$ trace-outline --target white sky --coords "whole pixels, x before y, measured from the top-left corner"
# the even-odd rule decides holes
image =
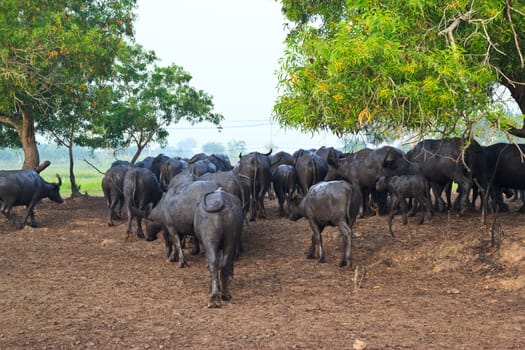
[[[284,20],[280,10],[280,4],[273,0],[138,0],[138,17],[135,25],[136,41],[149,50],[154,50],[164,65],[174,63],[181,66],[193,76],[192,85],[212,95],[216,113],[224,114],[223,131],[219,132],[212,124],[198,124],[193,127],[185,123],[180,123],[170,128],[170,145],[174,145],[180,140],[192,137],[198,141],[199,147],[208,142],[220,142],[224,145],[232,139],[243,140],[247,143],[248,151],[266,151],[266,145],[273,144],[280,150],[292,152],[300,148],[317,148],[323,145],[341,147],[343,143],[333,135],[326,133],[305,135],[293,130],[281,130],[277,124],[271,121],[271,114],[276,96],[278,61],[283,55],[285,32],[283,28]]]

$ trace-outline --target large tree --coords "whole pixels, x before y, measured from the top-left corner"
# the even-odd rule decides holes
[[[39,123],[55,113],[56,99],[80,89],[82,84],[87,84],[80,78],[85,77],[92,79],[110,74],[115,55],[122,43],[123,37],[132,35],[133,10],[136,0],[73,0],[65,2],[30,0],[5,0],[0,2],[0,146],[22,146],[25,155],[24,168],[33,167],[39,164],[39,156],[34,131],[39,127]]]
[[[274,108],[274,117],[284,126],[298,127],[306,131],[325,129],[342,136],[351,133],[364,132],[381,137],[412,133],[427,135],[434,133],[445,135],[469,132],[472,126],[482,119],[512,134],[525,137],[525,126],[514,127],[494,100],[499,86],[506,86],[521,108],[521,112],[525,114],[525,67],[524,63],[525,29],[525,3],[511,0],[468,1],[464,0],[446,1],[348,0],[281,0],[283,13],[290,22],[285,55],[281,62],[279,78],[279,96]]]
[[[167,127],[184,119],[193,124],[206,121],[215,124],[220,128],[220,123],[223,119],[222,115],[213,111],[212,96],[190,85],[191,75],[181,67],[174,64],[167,66],[158,66],[158,59],[153,51],[148,51],[136,43],[131,43],[119,50],[118,59],[115,64],[115,72],[106,87],[111,90],[111,102],[107,109],[93,125],[93,139],[98,146],[103,145],[114,148],[135,145],[137,150],[130,163],[135,163],[143,150],[149,143],[156,142],[163,146],[167,144],[168,132]]]

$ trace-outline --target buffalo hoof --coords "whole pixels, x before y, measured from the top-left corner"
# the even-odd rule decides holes
[[[309,259],[314,259],[316,258],[314,252],[310,251],[306,251],[308,252],[305,252],[306,258]]]
[[[209,301],[207,307],[210,308],[220,308],[221,306],[221,302],[218,296],[212,296]]]
[[[156,236],[149,236],[149,235],[144,239],[147,241],[153,241],[157,240],[158,237]]]
[[[342,260],[339,265],[339,267],[343,267],[350,266],[348,267],[353,268],[353,265],[351,259],[350,261],[344,260]]]
[[[179,268],[184,268],[188,266],[189,265],[185,262],[187,261],[180,261],[179,264]]]
[[[318,257],[317,262],[320,264],[326,263],[326,259],[323,257],[319,258]]]
[[[137,237],[140,239],[145,239],[145,235],[141,232],[137,232]]]
[[[191,249],[190,250],[190,254],[193,255],[198,255],[200,251],[200,247],[197,245],[193,245]]]
[[[221,298],[223,301],[228,301],[232,299],[231,295],[228,293],[224,294],[223,295],[222,293]]]

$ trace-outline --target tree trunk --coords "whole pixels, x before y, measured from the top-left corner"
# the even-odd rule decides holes
[[[21,111],[22,117],[22,125],[20,130],[19,128],[19,133],[21,140],[23,150],[25,159],[24,158],[23,169],[30,169],[38,167],[40,162],[39,154],[36,141],[34,127],[34,120],[27,109]]]
[[[518,105],[522,113],[523,117],[523,124],[520,129],[512,127],[509,129],[509,133],[513,135],[518,137],[525,138],[525,86],[516,84],[514,86],[507,82],[505,82],[502,84],[508,88],[512,96]]]
[[[72,143],[68,145],[67,144],[69,159],[69,175],[71,186],[71,197],[75,198],[81,196],[81,192],[79,190],[78,185],[77,187],[74,171],[74,164],[73,149],[73,145]]]
[[[145,147],[145,146],[138,144],[137,146],[137,150],[135,154],[133,156],[130,162],[133,166],[139,157],[141,153]]]

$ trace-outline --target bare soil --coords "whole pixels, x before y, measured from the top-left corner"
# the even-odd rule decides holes
[[[525,349],[525,216],[516,212],[503,213],[487,227],[482,226],[479,211],[461,218],[445,213],[436,214],[432,221],[417,227],[414,217],[404,227],[399,216],[394,218],[395,240],[389,236],[385,217],[360,218],[354,227],[356,236],[353,240],[354,267],[338,267],[341,241],[336,228],[327,228],[323,235],[327,261],[324,265],[305,258],[304,252],[309,245],[311,232],[305,219],[295,222],[277,216],[276,203],[267,201],[269,218],[251,223],[243,233],[245,252],[235,264],[235,274],[229,286],[233,299],[218,309],[208,309],[209,275],[204,254],[192,256],[187,252],[188,268],[166,261],[163,239],[152,242],[126,239],[126,222],[118,221],[115,227],[107,227],[105,201],[99,197],[81,197],[59,204],[44,201],[36,207],[36,216],[41,228],[15,229],[0,216],[0,349],[329,349]],[[492,225],[499,247],[488,245]]]

